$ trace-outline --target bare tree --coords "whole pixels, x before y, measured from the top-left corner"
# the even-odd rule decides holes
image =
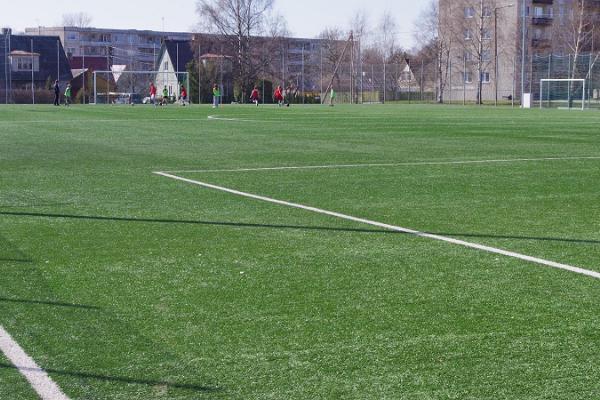
[[[206,27],[209,31],[223,35],[224,39],[235,53],[235,60],[234,77],[241,93],[242,100],[245,100],[248,94],[265,64],[264,53],[260,53],[261,46],[259,41],[252,39],[267,33],[266,23],[268,14],[272,11],[274,0],[197,0],[197,12],[201,20],[202,26]]]
[[[595,28],[599,21],[599,16],[597,6],[597,2],[590,0],[574,0],[570,11],[561,16],[562,20],[558,23],[554,33],[558,43],[559,48],[563,49],[572,56],[572,61],[570,64],[569,79],[575,79],[582,76],[587,78],[588,69],[587,64],[583,71],[579,71],[580,67],[579,63],[582,53],[591,51],[594,39]],[[570,87],[569,94],[573,92],[574,86],[574,82],[570,82]],[[569,106],[572,106],[573,99],[569,96]]]
[[[475,66],[477,83],[476,98],[476,104],[482,104],[482,93],[484,80],[492,63],[493,13],[496,0],[476,0],[476,2],[465,0],[460,0],[456,2],[456,7],[453,11],[456,17],[451,20],[459,28],[454,30],[454,40],[463,50],[463,63],[467,68],[471,65]],[[459,12],[465,13],[461,18]],[[463,72],[468,75],[468,70]]]
[[[63,26],[72,27],[83,28],[87,28],[91,26],[92,18],[89,14],[82,12],[77,13],[73,13],[63,14],[62,18],[62,22]]]
[[[366,11],[361,9],[356,11],[350,20],[349,26],[354,35],[355,40],[359,41],[364,42],[368,41],[370,33],[368,28],[369,24],[369,17]]]
[[[378,40],[384,62],[388,62],[398,50],[397,43],[397,24],[395,18],[389,10],[386,10],[381,17],[377,31],[378,31]]]
[[[415,33],[415,40],[421,45],[420,57],[426,59],[434,61],[438,91],[436,99],[438,103],[444,103],[444,93],[449,76],[450,68],[450,57],[454,39],[453,25],[448,17],[452,14],[453,2],[445,2],[440,9],[440,2],[437,0],[431,0],[427,7],[423,10],[419,18],[419,31]]]
[[[319,38],[322,40],[323,58],[323,74],[326,81],[334,79],[337,87],[340,87],[341,79],[336,69],[337,64],[341,61],[343,51],[345,46],[346,32],[338,27],[327,27],[319,34]]]

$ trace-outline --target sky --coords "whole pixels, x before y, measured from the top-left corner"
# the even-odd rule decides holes
[[[180,32],[191,31],[197,23],[196,0],[107,0],[85,1],[61,0],[22,0],[14,1],[2,0],[7,4],[1,5],[0,20],[0,27],[12,27],[14,32],[24,31],[25,27],[48,26],[61,26],[62,14],[83,12],[92,16],[92,26],[102,28],[164,30]],[[336,27],[347,28],[350,20],[357,10],[365,10],[373,27],[387,9],[395,17],[398,27],[398,41],[402,47],[409,48],[414,44],[413,23],[428,1],[422,0],[275,0],[275,8],[287,21],[289,29],[293,36],[313,38],[326,27]]]

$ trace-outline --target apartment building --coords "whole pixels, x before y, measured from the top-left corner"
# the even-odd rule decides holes
[[[109,69],[113,65],[126,65],[128,70],[152,71],[156,69],[156,59],[164,40],[191,40],[193,34],[178,32],[162,32],[145,30],[119,29],[82,28],[74,27],[34,27],[36,28],[26,28],[27,35],[50,35],[59,37],[70,61],[73,69],[87,68],[92,66],[96,69]]]
[[[571,54],[575,51],[581,53],[593,51],[596,20],[600,9],[600,1],[596,0],[439,0],[440,12],[440,34],[451,42],[450,72],[445,98],[454,101],[476,102],[479,95],[483,101],[507,100],[521,97],[521,93],[538,92],[540,71],[536,71],[538,59]],[[579,37],[576,33],[580,14],[584,21],[583,31]],[[552,77],[553,70],[545,63],[543,68],[548,70],[545,77]]]

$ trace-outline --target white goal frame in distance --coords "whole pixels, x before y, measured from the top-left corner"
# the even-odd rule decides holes
[[[181,72],[167,71],[122,71],[122,73],[131,74],[156,75],[154,76],[174,74],[178,76],[181,75],[186,77],[186,89],[188,96],[187,102],[190,103],[190,76],[189,72],[185,71]],[[93,103],[91,102],[88,104],[97,105],[98,86],[97,83],[97,74],[112,74],[116,71],[93,71],[93,96],[90,96],[94,99]]]
[[[543,96],[544,90],[543,90],[545,82],[583,82],[582,91],[582,99],[581,97],[582,103],[581,110],[585,110],[586,96],[586,79],[540,79],[540,109],[544,108],[543,107]]]

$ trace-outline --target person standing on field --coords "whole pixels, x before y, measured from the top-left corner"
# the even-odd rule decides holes
[[[333,87],[332,86],[330,93],[330,106],[333,107],[335,102],[336,97],[336,93]]]
[[[217,84],[214,84],[213,87],[213,108],[218,108],[220,103],[220,99],[221,95],[220,90]]]
[[[260,91],[259,93],[258,87],[254,87],[253,91],[251,93],[250,100],[254,103],[255,103],[258,108],[260,96]]]
[[[187,105],[186,104],[187,98],[187,92],[184,86],[182,84],[180,94],[180,100],[183,106]]]
[[[274,93],[274,98],[277,102],[278,106],[281,107],[283,106],[284,98],[281,86],[277,86]]]
[[[150,99],[152,104],[156,107],[156,97],[157,89],[153,82],[151,82],[150,87]]]
[[[69,85],[68,83],[64,94],[65,106],[70,106],[71,102],[72,92],[70,83]]]
[[[161,105],[167,105],[169,100],[169,92],[166,85],[165,85],[163,90],[162,93]]]
[[[60,105],[59,101],[60,93],[60,89],[59,82],[60,81],[56,80],[53,87],[54,91],[54,106],[58,106]]]

